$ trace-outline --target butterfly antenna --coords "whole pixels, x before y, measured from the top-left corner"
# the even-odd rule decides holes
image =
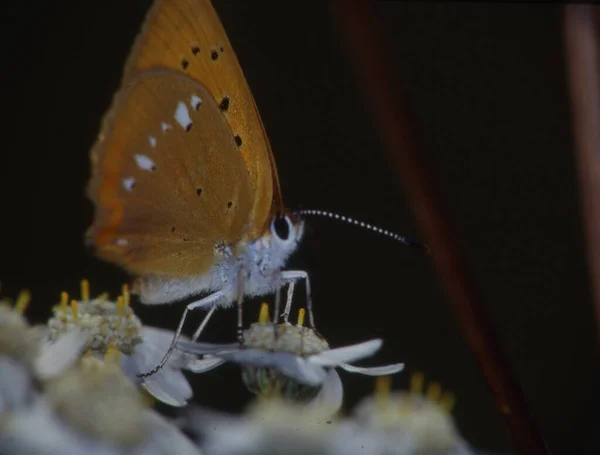
[[[293,213],[306,216],[317,216],[335,219],[367,229],[378,233],[393,239],[403,244],[408,246],[425,250],[426,254],[430,252],[429,248],[421,242],[398,234],[364,222],[359,220],[332,212],[312,209],[295,210]]]

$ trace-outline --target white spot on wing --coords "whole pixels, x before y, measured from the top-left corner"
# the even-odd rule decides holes
[[[189,127],[190,127],[192,123],[187,106],[183,102],[179,101],[175,113],[174,118],[180,125],[183,129],[187,131]]]
[[[129,243],[127,239],[119,238],[118,238],[115,243],[119,246],[125,246]]]
[[[161,123],[161,128],[163,132],[163,133],[172,128],[172,126],[164,122]]]
[[[125,188],[127,191],[131,191],[133,188],[135,184],[135,178],[133,177],[128,177],[123,179],[123,184]]]
[[[151,136],[148,137],[149,141],[149,142],[152,148],[155,148],[157,143],[157,139],[155,137]]]
[[[191,105],[194,110],[197,110],[200,106],[202,102],[201,98],[196,95],[192,95],[191,100]]]
[[[136,154],[135,156],[135,160],[139,168],[146,171],[153,171],[155,168],[155,163],[148,156],[140,154]]]

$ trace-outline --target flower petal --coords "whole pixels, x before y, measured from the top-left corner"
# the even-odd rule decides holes
[[[248,418],[209,409],[194,406],[188,409],[179,426],[196,441],[200,441],[203,452],[210,454],[226,455],[252,453],[252,449],[260,442],[262,435],[260,429],[248,422]]]
[[[0,439],[0,453],[50,455],[79,455],[83,454],[94,455],[115,455],[114,447],[105,447],[102,442],[89,437],[68,426],[65,422],[54,414],[48,404],[43,398],[39,398],[33,405],[13,414],[4,427]]]
[[[181,455],[202,455],[202,451],[172,423],[156,412],[148,410],[144,418],[148,422],[150,430],[149,440],[143,450],[137,450],[134,454],[164,454],[169,453]]]
[[[208,354],[212,355],[216,355],[220,352],[225,351],[229,352],[229,351],[241,349],[239,343],[218,344],[214,343],[210,343],[192,342],[185,340],[179,340],[176,346],[178,350],[188,353],[193,354],[204,355]]]
[[[317,354],[308,357],[308,361],[316,365],[328,367],[334,367],[343,363],[361,359],[370,356],[380,349],[382,343],[382,339],[375,339],[366,342],[339,348],[327,350]]]
[[[186,354],[174,352],[172,356],[164,367],[152,375],[145,378],[141,381],[144,388],[157,399],[172,406],[182,407],[186,405],[188,399],[192,397],[193,392],[187,380],[179,368],[183,367],[190,360],[185,358]],[[125,366],[122,361],[121,368],[130,376],[132,371],[136,374],[148,372],[158,365],[167,350],[173,336],[173,332],[156,328],[144,327],[143,332],[143,342],[136,345],[134,353],[129,358]],[[140,382],[140,378],[135,378],[136,382]]]
[[[174,335],[173,331],[147,326],[142,327],[142,334],[143,344],[148,354],[151,355],[156,363],[153,365],[149,365],[152,370],[160,361],[170,346]],[[174,350],[169,358],[167,365],[171,366],[173,368],[182,368],[189,358],[187,355],[177,350]],[[141,371],[143,373],[149,370]]]
[[[323,383],[321,389],[315,398],[305,405],[307,409],[313,409],[326,414],[327,415],[333,415],[341,408],[343,401],[343,386],[340,378],[337,372],[333,369],[331,369]]]
[[[211,370],[221,365],[227,361],[217,357],[210,356],[203,359],[195,359],[191,360],[187,363],[186,368],[194,373],[203,373]]]
[[[30,373],[25,366],[11,357],[0,355],[0,416],[7,412],[24,406],[29,403],[34,394],[34,385]]]
[[[136,377],[139,372],[140,374],[139,367],[136,362],[132,357],[125,354],[121,353],[120,358],[120,367],[123,374],[129,378],[133,383],[139,384],[142,382],[140,378]]]
[[[380,376],[394,374],[399,372],[403,370],[405,366],[404,363],[400,363],[383,366],[375,367],[358,367],[345,363],[343,363],[338,366],[348,372],[357,373],[370,376]]]
[[[74,328],[59,338],[53,343],[48,343],[42,346],[40,354],[35,360],[35,369],[38,376],[42,379],[48,379],[59,374],[72,365],[75,360],[79,357],[89,339],[89,332],[78,328]]]
[[[160,370],[160,371],[144,379],[142,385],[150,394],[160,401],[171,406],[178,407],[182,407],[186,405],[188,400],[192,395],[191,387],[183,375],[180,371],[168,371]]]

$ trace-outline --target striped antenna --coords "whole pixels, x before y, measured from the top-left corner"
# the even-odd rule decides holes
[[[335,219],[373,231],[393,239],[403,244],[411,247],[423,249],[429,254],[429,248],[424,244],[420,242],[398,234],[364,222],[342,215],[333,212],[311,209],[296,210],[293,213],[306,216],[317,216]]]

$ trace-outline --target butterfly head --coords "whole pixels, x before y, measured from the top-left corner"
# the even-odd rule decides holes
[[[296,250],[298,244],[302,238],[304,231],[304,220],[291,212],[283,211],[274,214],[269,225],[269,234],[268,238],[270,242],[270,246],[273,253],[281,256],[283,260]]]

